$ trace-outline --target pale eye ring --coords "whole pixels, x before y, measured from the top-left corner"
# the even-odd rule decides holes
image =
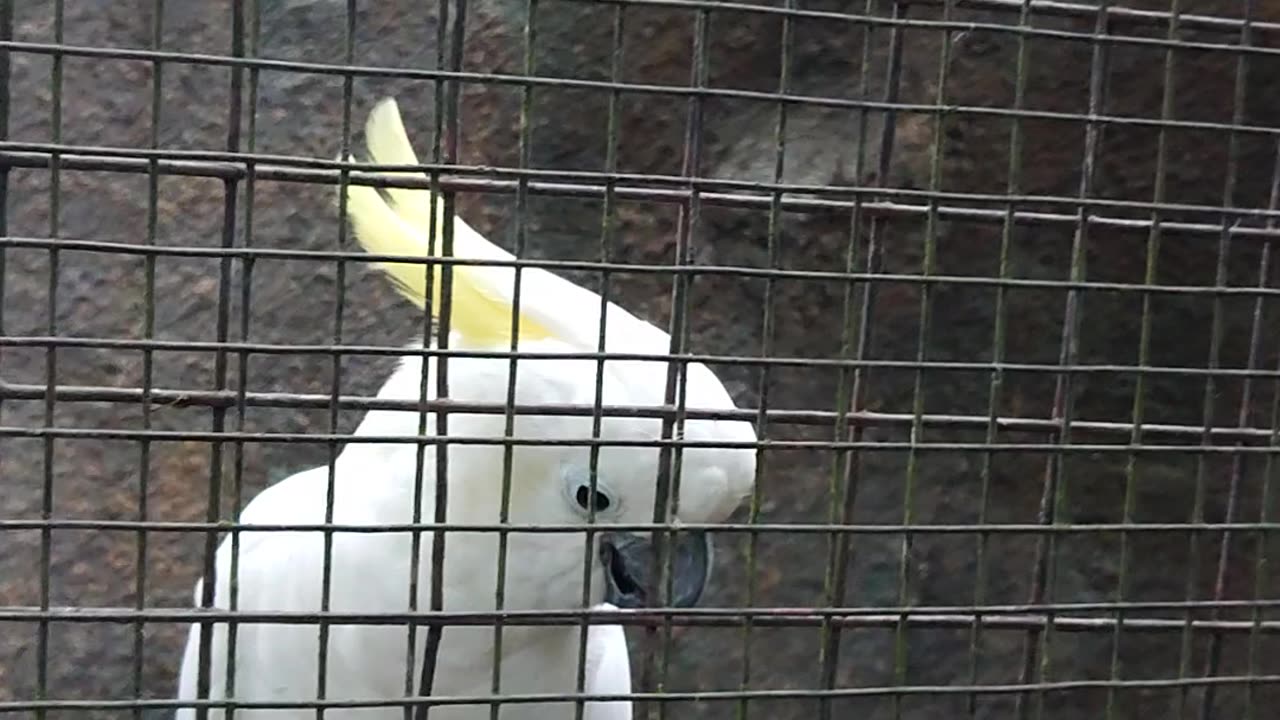
[[[594,512],[598,514],[606,512],[610,509],[613,503],[609,496],[597,486],[594,494],[588,484],[579,484],[576,489],[574,495],[576,503],[583,512]]]
[[[564,474],[565,479],[564,488],[566,499],[578,513],[588,517],[593,516],[599,517],[609,515],[615,515],[620,511],[621,505],[620,499],[602,479],[598,478],[593,492],[588,471],[577,468],[566,468]]]

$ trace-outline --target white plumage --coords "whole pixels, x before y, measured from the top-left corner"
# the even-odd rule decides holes
[[[590,467],[590,447],[546,443],[558,440],[583,440],[592,437],[592,417],[516,415],[514,437],[536,442],[514,446],[510,492],[510,523],[582,524],[589,503],[602,523],[646,523],[652,520],[660,451],[654,446],[603,446],[599,450],[597,495],[584,494]],[[632,570],[641,575],[632,550],[586,547],[583,533],[514,533],[510,534],[504,604],[507,610],[564,610],[582,607],[584,562],[590,564],[589,604],[643,602],[643,596],[626,588]],[[320,609],[325,552],[322,532],[240,532],[236,606],[244,612],[314,612]],[[401,625],[334,625],[328,631],[324,698],[340,702],[392,702],[416,691],[427,629],[418,629],[413,669],[405,667],[409,629]],[[319,697],[319,628],[311,624],[237,623],[233,701],[306,704]],[[352,442],[339,454],[335,466],[333,523],[371,527],[412,522],[418,444]],[[330,610],[339,613],[403,613],[410,607],[411,534],[335,532],[332,536]],[[551,274],[525,272],[520,351],[541,355],[595,350],[600,296]],[[499,663],[502,694],[572,694],[579,662],[579,629],[574,626],[506,626]],[[752,491],[755,449],[690,447],[683,451],[677,519],[697,523],[721,521]],[[361,243],[376,253],[425,255],[428,191],[397,191],[389,202],[371,188],[351,187],[348,211]],[[504,449],[496,442],[448,445],[448,523],[483,525],[499,522]],[[512,293],[501,269],[455,275],[453,348],[508,350]],[[446,611],[494,611],[499,538],[492,532],[449,532],[443,569]],[[435,696],[489,695],[494,662],[493,627],[447,627],[436,662]],[[595,398],[597,362],[537,356],[519,360],[515,388],[517,405],[591,405]],[[328,467],[319,467],[293,475],[261,492],[241,513],[242,524],[317,525],[325,521]],[[663,405],[667,363],[610,360],[601,379],[605,405]],[[629,662],[621,626],[593,626],[587,642],[586,693],[630,693]],[[454,357],[447,362],[450,399],[502,406],[507,396],[509,360]],[[376,108],[366,129],[375,160],[383,164],[414,164],[393,101]],[[667,334],[612,304],[608,311],[610,351],[665,353]],[[729,395],[707,367],[689,364],[688,406],[718,410],[734,408]],[[372,410],[357,428],[356,437],[416,435],[420,415],[411,411]],[[420,357],[405,356],[377,397],[416,401],[425,369]],[[449,437],[502,438],[506,419],[501,413],[449,414]],[[686,420],[684,438],[744,443],[756,440],[747,422]],[[604,417],[600,437],[633,442],[660,438],[659,418]],[[213,631],[209,688],[212,699],[227,698],[229,648],[225,623]],[[572,702],[502,705],[502,719],[557,720],[574,717]],[[193,624],[181,669],[179,700],[195,699],[200,629]],[[455,218],[456,256],[491,257],[503,252]],[[218,549],[215,607],[229,609],[232,542],[228,537]],[[435,448],[425,446],[419,517],[429,522],[434,514]],[[403,718],[401,706],[328,709],[325,717],[339,720]],[[421,534],[417,607],[429,607],[432,533]],[[488,719],[490,704],[435,706],[430,717],[442,720]],[[247,720],[313,718],[315,709],[241,709],[234,716]],[[412,300],[425,305],[425,284],[414,296],[413,273],[424,274],[422,264],[385,267]],[[629,702],[587,703],[587,720],[630,720]],[[695,600],[706,575],[695,551],[686,571],[677,570],[677,582]],[[435,397],[435,363],[426,363],[428,397]],[[427,414],[427,436],[435,435],[435,414]],[[194,710],[182,709],[177,720],[195,718]]]

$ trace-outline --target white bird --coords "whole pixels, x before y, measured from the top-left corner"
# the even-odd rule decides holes
[[[412,668],[407,661],[410,630],[405,623],[329,625],[321,694],[320,629],[311,622],[236,622],[232,673],[227,623],[213,623],[207,699],[247,703],[309,704],[311,708],[236,708],[235,718],[285,720],[315,717],[317,699],[344,704],[325,710],[331,720],[403,718],[401,698],[416,694],[427,630],[417,627]],[[600,445],[594,495],[591,488],[592,416],[580,414],[515,415],[509,494],[510,524],[652,523],[661,450],[652,444]],[[524,268],[519,308],[519,351],[514,388],[517,405],[593,405],[599,378],[604,405],[664,406],[668,360],[614,360],[570,359],[549,354],[595,352],[599,338],[600,296],[542,269]],[[584,571],[589,571],[588,607],[635,608],[649,606],[651,546],[644,534],[599,532],[589,548],[582,533],[509,532],[503,609],[559,612],[584,607]],[[573,694],[579,666],[580,625],[504,626],[501,657],[495,658],[493,627],[453,626],[444,629],[434,674],[434,697],[490,697],[495,661],[502,695]],[[423,523],[435,516],[436,445],[398,442],[352,442],[336,457],[331,521],[363,528],[412,523],[415,497]],[[258,531],[240,530],[235,582],[237,611],[311,613],[321,610],[326,535],[317,531]],[[687,419],[682,438],[726,444],[683,448],[672,521],[697,524],[721,522],[752,492],[755,470],[754,429],[742,421]],[[410,609],[412,537],[408,532],[333,532],[331,536],[329,609],[336,613],[404,613]],[[503,413],[449,413],[447,438],[490,438],[494,441],[446,445],[449,524],[490,526],[499,522],[504,474]],[[372,253],[425,257],[440,243],[442,208],[432,215],[430,190],[347,187],[348,214],[360,243]],[[432,532],[421,532],[416,606],[429,608],[431,572],[442,572],[445,611],[495,611],[499,541],[494,531],[448,532],[443,567],[432,568]],[[511,267],[454,266],[450,347],[492,351],[510,350],[514,271]],[[238,521],[246,525],[320,525],[326,520],[328,466],[298,473],[264,490],[246,506]],[[621,626],[593,625],[586,641],[585,693],[624,696],[631,688],[625,638]],[[502,407],[508,399],[509,359],[453,357],[446,362],[449,400]],[[696,603],[709,579],[711,547],[705,533],[680,532],[672,546],[672,607]],[[394,101],[386,99],[372,111],[364,131],[371,160],[382,165],[417,165]],[[610,302],[606,314],[606,351],[666,355],[669,335]],[[424,381],[429,399],[436,397],[436,360],[407,353],[377,397],[417,401]],[[687,364],[687,407],[721,412],[736,407],[721,382],[701,363]],[[356,439],[417,435],[421,415],[414,410],[370,410],[355,432]],[[388,262],[381,265],[406,297],[425,308],[427,267],[435,271],[432,312],[440,312],[439,265]],[[598,437],[607,441],[651,442],[662,437],[660,418],[603,416]],[[575,716],[572,700],[501,704],[502,720],[564,720]],[[512,257],[455,217],[453,253],[455,257],[506,260]],[[201,630],[192,624],[180,674],[178,700],[197,700]],[[231,608],[232,539],[224,539],[216,555],[215,608]],[[437,720],[489,719],[492,703],[434,705],[430,714]],[[587,701],[586,720],[630,720],[629,701]],[[436,413],[427,413],[425,436],[436,437]],[[196,718],[193,708],[182,708],[176,720]],[[225,718],[221,708],[210,708],[209,718]]]

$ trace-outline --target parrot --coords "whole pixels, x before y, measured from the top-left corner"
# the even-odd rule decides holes
[[[368,411],[332,464],[297,472],[260,492],[241,510],[238,544],[224,537],[214,556],[214,608],[232,609],[232,563],[237,612],[314,612],[321,611],[325,566],[329,564],[329,610],[339,613],[405,613],[411,608],[411,577],[417,572],[416,608],[429,608],[431,577],[440,572],[445,611],[496,612],[499,538],[492,530],[467,531],[466,525],[491,526],[502,521],[505,415],[451,411],[441,443],[359,442],[360,438],[419,435],[420,412],[377,408]],[[451,276],[449,346],[472,351],[520,351],[513,380],[517,405],[593,405],[599,380],[604,405],[664,407],[671,345],[669,333],[544,268],[524,267],[517,304],[514,267],[455,265]],[[330,624],[323,653],[318,625],[247,620],[235,623],[233,658],[226,621],[211,621],[208,700],[279,705],[313,703],[312,707],[235,707],[235,718],[281,720],[315,717],[318,700],[344,703],[324,710],[331,720],[378,720],[404,717],[402,698],[417,694],[427,632],[423,624]],[[663,422],[657,417],[514,414],[507,521],[512,524],[651,524],[658,492],[660,446]],[[433,697],[574,694],[582,661],[587,694],[625,696],[632,690],[625,634],[620,624],[588,626],[585,656],[580,660],[581,624],[505,626],[498,656],[492,626],[446,626],[442,632],[433,676]],[[649,594],[654,540],[648,533],[597,531],[589,547],[582,532],[537,533],[509,530],[502,609],[551,612],[590,608],[632,611],[655,606]],[[452,222],[454,258],[507,260],[515,258],[456,216],[446,219],[441,201],[430,190],[346,184],[346,217],[360,246],[370,254],[436,258],[444,221]],[[700,444],[683,448],[670,522],[703,525],[721,524],[755,491],[756,435],[753,422],[689,417],[680,436]],[[436,452],[446,454],[447,522],[464,528],[447,532],[442,567],[432,567],[432,531],[422,531],[415,568],[411,531],[333,532],[327,554],[325,534],[315,530],[253,531],[255,525],[319,525],[325,523],[332,472],[332,523],[370,528],[413,523],[415,498],[422,522],[435,517]],[[710,581],[714,550],[707,533],[692,529],[673,533],[668,607],[690,607],[699,601]],[[447,399],[501,407],[508,401],[510,358],[462,356],[447,359]],[[384,98],[372,108],[364,128],[367,159],[378,165],[418,165],[394,98]],[[439,321],[442,289],[440,263],[374,261],[403,297]],[[435,399],[438,361],[418,343],[407,348],[376,398],[418,402],[422,388]],[[685,407],[720,412],[738,409],[724,384],[703,363],[686,363]],[[565,720],[575,716],[573,700],[500,703],[500,720]],[[202,624],[192,622],[180,666],[176,704],[197,699]],[[493,702],[433,705],[429,715],[438,720],[489,719]],[[585,701],[585,720],[631,720],[631,703],[617,698]],[[602,320],[606,360],[564,358],[598,350]],[[600,444],[592,483],[591,447],[592,438],[629,444]],[[426,413],[425,436],[437,436],[437,413]],[[175,720],[197,718],[195,707],[180,707]],[[489,439],[465,444],[446,443],[449,436]],[[195,583],[195,605],[201,605],[203,578]],[[222,707],[209,707],[208,718],[226,717]],[[496,664],[501,691],[491,694]],[[417,633],[410,666],[409,633]],[[651,356],[610,358],[608,352]]]

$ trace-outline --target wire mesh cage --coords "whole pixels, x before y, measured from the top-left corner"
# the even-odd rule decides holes
[[[1267,718],[1280,700],[1280,592],[1269,560],[1279,549],[1280,339],[1273,254],[1280,180],[1280,5],[1252,0],[435,0],[431,2],[127,0],[102,4],[4,0],[0,14],[0,716],[46,718],[240,717],[417,718],[1133,718],[1160,711],[1179,718]],[[423,221],[433,260],[370,249],[352,216],[361,197]],[[488,347],[453,342],[480,301],[460,299],[469,282],[507,272],[518,279]],[[382,164],[366,119],[395,97],[417,160]],[[746,492],[715,499],[704,461],[729,449]],[[619,537],[649,541],[654,563],[618,574]],[[601,646],[622,651],[625,689],[595,680]],[[572,325],[586,340],[560,355],[528,345]],[[530,388],[539,363],[556,366],[552,401]],[[700,408],[694,395],[722,384],[732,403]],[[401,297],[416,270],[423,285],[420,308]],[[734,443],[695,428],[751,428]],[[545,271],[588,290],[558,296]],[[600,608],[599,599],[643,597],[638,607]],[[565,451],[586,460],[541,477]],[[515,255],[475,250],[478,236]],[[713,556],[688,537],[714,536]],[[458,386],[498,397],[478,403]],[[646,427],[638,441],[612,429]]]

